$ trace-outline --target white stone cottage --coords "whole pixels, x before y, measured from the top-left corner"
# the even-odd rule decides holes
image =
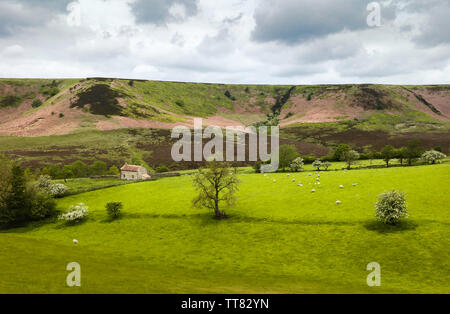
[[[142,166],[130,165],[126,164],[119,170],[121,170],[121,174],[120,175],[122,180],[147,180],[151,178],[146,168]]]

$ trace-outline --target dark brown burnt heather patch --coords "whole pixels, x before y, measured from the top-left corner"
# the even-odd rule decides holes
[[[86,90],[82,91],[77,95],[77,99],[73,102],[72,102],[70,107],[73,108],[89,109],[89,112],[96,115],[121,115],[122,109],[117,99],[118,98],[126,96],[117,91],[112,89],[109,85],[105,84],[98,84],[90,87]]]

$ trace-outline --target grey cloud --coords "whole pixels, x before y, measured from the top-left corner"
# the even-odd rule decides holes
[[[69,0],[47,0],[41,1],[20,0],[16,1],[4,1],[0,2],[0,36],[9,36],[24,29],[44,25],[49,21],[50,21],[53,15],[59,12],[63,12],[71,1]]]
[[[179,4],[184,6],[187,16],[192,16],[196,14],[198,9],[197,4],[197,0],[136,0],[135,2],[130,4],[133,12],[136,18],[136,22],[142,24],[148,24],[163,25],[170,21],[177,19],[170,13],[170,8],[175,4]]]
[[[67,5],[75,0],[17,0],[13,2],[24,4],[22,5],[25,5],[31,7],[35,7],[44,8],[48,10],[62,11],[66,11]]]
[[[417,4],[417,7],[412,4],[409,6],[409,10],[416,10],[421,12],[426,15],[425,23],[418,26],[420,34],[414,37],[414,42],[420,46],[427,47],[450,43],[450,1],[431,1],[425,11],[422,7],[424,3]],[[412,22],[413,26],[415,23],[413,20]]]
[[[331,1],[323,0],[289,0],[281,2],[270,0],[263,0],[257,9],[254,15],[256,26],[252,34],[253,39],[260,42],[275,41],[291,44],[307,41],[316,38],[338,33],[345,30],[356,30],[369,28],[366,21],[369,13],[367,10],[367,5],[371,1],[357,0],[335,0]],[[382,7],[382,18],[384,21],[391,20],[395,15],[394,7]]]

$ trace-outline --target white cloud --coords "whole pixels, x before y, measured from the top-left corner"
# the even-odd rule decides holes
[[[446,0],[432,0],[426,10],[418,0],[396,1],[385,14],[382,27],[372,29],[364,24],[364,4],[356,8],[336,7],[334,0],[309,1],[309,6],[301,5],[302,15],[310,18],[305,25],[293,23],[291,18],[299,7],[296,1],[277,2],[278,10],[271,12],[267,0],[197,0],[174,0],[164,3],[154,0],[145,3],[141,0],[83,0],[58,2],[51,0],[37,2],[25,0],[17,1],[6,0],[0,4],[3,19],[0,23],[0,77],[75,77],[100,76],[206,82],[295,84],[318,83],[353,83],[364,82],[387,83],[450,83],[450,45],[447,34],[450,27],[448,20],[442,17],[448,5]],[[81,25],[67,24],[67,6],[70,2],[79,3],[81,10]],[[333,4],[337,14],[324,20],[320,17],[330,12],[328,4]],[[264,14],[270,14],[269,18],[264,19]]]

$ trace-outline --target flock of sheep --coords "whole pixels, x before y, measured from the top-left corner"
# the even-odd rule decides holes
[[[317,177],[315,182],[314,185],[321,185],[320,177],[322,173],[322,171],[318,172],[316,172]],[[336,203],[337,205],[341,205],[343,203],[339,200],[337,200]],[[358,183],[353,183],[352,186],[354,187],[358,186]],[[340,184],[339,189],[344,189],[344,186]],[[312,189],[311,192],[312,193],[316,193],[316,189]],[[303,187],[303,184],[299,183],[298,185],[299,187]],[[311,177],[314,174],[310,173],[307,175]],[[296,181],[295,177],[292,181],[294,184]],[[272,181],[275,183],[278,181],[275,179]],[[290,174],[287,174],[287,177],[290,177]],[[267,174],[264,174],[265,177],[267,177]]]

